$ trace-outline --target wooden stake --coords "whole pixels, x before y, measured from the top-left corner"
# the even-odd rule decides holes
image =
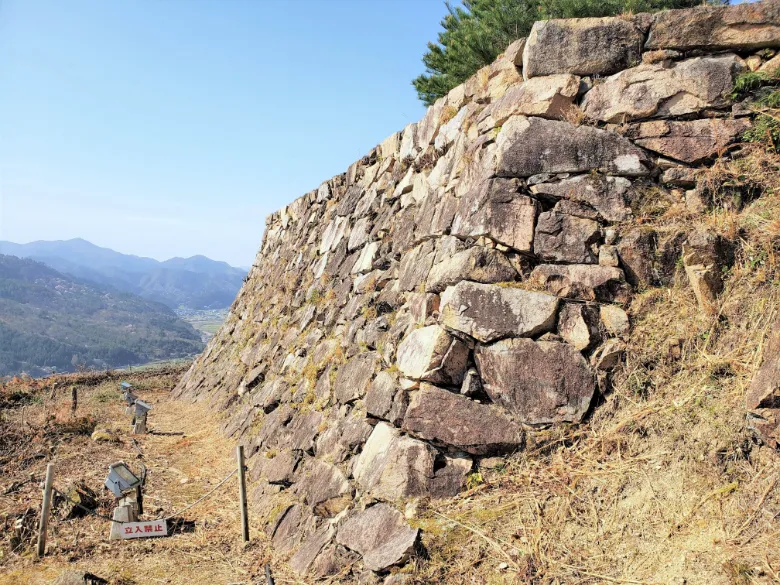
[[[238,467],[239,491],[241,511],[242,530],[243,542],[249,542],[249,529],[247,509],[246,482],[245,476],[244,453],[243,445],[236,448],[236,452]]]
[[[46,544],[46,536],[50,511],[51,505],[52,488],[54,469],[54,465],[50,462],[47,467],[43,493],[43,500],[39,528],[37,546],[37,554],[39,558],[44,556]]]
[[[72,416],[75,416],[77,410],[78,398],[77,393],[77,389],[74,385],[71,389],[71,402],[72,400],[71,408],[71,412]]]

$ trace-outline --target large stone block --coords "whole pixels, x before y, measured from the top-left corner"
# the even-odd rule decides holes
[[[631,217],[632,213],[628,203],[633,199],[633,185],[627,178],[588,174],[569,178],[555,182],[535,184],[531,188],[531,192],[542,198],[549,199],[563,199],[583,204],[594,210],[598,218],[611,222],[623,221]]]
[[[490,118],[492,127],[500,126],[511,117],[516,115],[537,116],[548,118],[559,118],[569,111],[578,93],[580,81],[577,76],[565,74],[533,78],[510,88],[506,94],[485,110],[483,114],[479,116],[478,123]]]
[[[480,246],[475,246],[459,252],[433,266],[429,274],[425,290],[432,293],[439,293],[447,287],[455,284],[463,280],[467,280],[482,283],[490,283],[512,281],[517,277],[517,271],[505,255],[494,249],[485,248]]]
[[[440,322],[449,329],[464,333],[484,343],[507,337],[535,336],[554,329],[558,305],[558,298],[547,294],[522,290],[517,288],[463,281],[447,289],[442,295],[442,303],[440,311]]]
[[[593,247],[602,238],[599,224],[595,221],[552,210],[540,214],[536,226],[534,242],[534,254],[545,261],[589,264],[598,262]]]
[[[530,252],[532,248],[534,225],[538,207],[537,202],[528,196],[518,193],[519,186],[516,180],[497,178],[481,182],[465,194],[460,200],[452,225],[451,235],[463,238],[471,237],[476,238],[484,236],[494,241],[522,252]]]
[[[528,339],[507,339],[485,346],[478,347],[475,351],[475,359],[484,387],[491,399],[505,406],[525,423],[533,425],[581,421],[588,409],[596,389],[596,378],[582,354],[569,344],[556,342],[533,341]]]
[[[665,156],[690,164],[698,163],[710,157],[721,154],[725,148],[744,132],[751,127],[750,121],[744,118],[734,119],[721,119],[713,118],[691,121],[657,121],[641,123],[629,134],[636,144]]]
[[[664,11],[655,15],[645,47],[649,49],[673,49],[682,50],[701,49],[716,50],[723,49],[746,50],[780,46],[780,4],[775,0],[720,7],[703,6],[690,9]]]
[[[641,20],[623,17],[561,19],[535,22],[526,41],[523,58],[523,73],[526,78],[562,73],[569,73],[577,75],[609,75],[638,63],[641,59],[642,45],[644,41],[644,32]]]
[[[353,491],[346,477],[337,467],[315,458],[309,458],[299,474],[293,489],[295,495],[308,505],[313,507],[317,515],[329,517],[336,514],[328,512],[337,512],[341,510],[333,510],[329,504],[339,502],[342,510],[346,505],[345,497],[350,497]]]
[[[770,328],[770,332],[762,354],[762,364],[754,376],[746,398],[746,405],[748,409],[769,408],[780,409],[780,318],[776,318]]]
[[[558,332],[563,339],[580,351],[584,351],[590,348],[600,340],[599,326],[600,320],[598,305],[577,303],[566,303],[561,309],[558,321]],[[611,304],[604,307],[613,307]]]
[[[402,374],[408,378],[416,380],[422,380],[449,385],[460,385],[467,368],[469,349],[465,344],[448,333],[438,325],[432,325],[412,331],[399,345],[397,359],[398,367]]]
[[[624,269],[626,280],[634,286],[647,286],[653,284],[655,277],[653,263],[657,246],[657,235],[655,231],[646,229],[634,228],[623,235],[617,246],[617,251]]]
[[[408,497],[428,495],[430,484],[434,471],[435,450],[428,444],[413,438],[401,435],[399,430],[386,423],[377,423],[355,464],[353,471],[354,478],[364,491],[382,499],[393,501]]]
[[[401,429],[422,439],[444,446],[449,446],[468,453],[480,455],[512,451],[523,445],[524,435],[521,426],[496,407],[478,403],[465,397],[428,384],[422,384],[420,389],[411,394],[410,401]]]
[[[645,152],[634,145],[627,139],[613,132],[588,126],[575,126],[567,122],[525,117],[512,117],[502,128],[496,139],[496,174],[505,177],[525,177],[546,173],[578,173],[596,170],[615,175],[636,176],[648,174],[649,161]]]
[[[363,397],[367,391],[369,383],[375,371],[379,358],[377,354],[373,352],[367,352],[358,355],[352,358],[338,370],[334,386],[334,393],[337,400],[343,404]]]
[[[406,522],[402,514],[389,504],[379,503],[365,510],[351,512],[339,526],[335,540],[340,544],[362,555],[364,565],[370,570],[381,571],[406,560],[412,554],[419,530],[411,528]]]
[[[745,67],[741,59],[732,53],[713,57],[699,57],[679,62],[667,68],[662,64],[644,64],[614,75],[597,85],[587,93],[582,104],[582,109],[589,118],[608,122],[623,123],[633,119],[679,116],[698,112],[705,109],[723,107],[728,104],[735,78]]]
[[[372,383],[365,398],[366,412],[372,416],[389,421],[394,424],[400,424],[406,409],[408,402],[405,391],[400,388],[397,378],[387,371],[383,371],[378,374]]]
[[[528,278],[530,283],[543,287],[551,293],[561,297],[604,302],[626,302],[630,296],[630,290],[624,279],[623,271],[618,268],[595,265],[562,265],[544,264],[536,267]]]

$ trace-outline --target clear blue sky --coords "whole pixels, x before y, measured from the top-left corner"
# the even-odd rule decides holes
[[[265,216],[338,173],[394,131],[425,113],[409,81],[423,70],[421,58],[427,41],[435,39],[445,9],[443,0],[0,0],[0,239],[21,242],[81,237],[119,251],[162,259],[202,254],[237,265],[250,265],[262,238]]]

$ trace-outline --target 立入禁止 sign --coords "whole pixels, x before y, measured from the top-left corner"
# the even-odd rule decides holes
[[[157,537],[167,536],[167,524],[165,520],[144,521],[123,523],[119,526],[119,535],[121,539]]]

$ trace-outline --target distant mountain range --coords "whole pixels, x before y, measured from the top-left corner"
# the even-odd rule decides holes
[[[103,369],[145,363],[150,361],[190,356],[202,350],[201,336],[190,324],[183,321],[166,305],[109,287],[64,274],[36,261],[0,254],[0,376],[26,371],[35,376],[52,371],[72,371],[82,365]],[[144,265],[146,259],[137,258],[138,266]],[[107,262],[101,268],[111,265]]]
[[[82,239],[72,239],[64,241],[37,241],[22,245],[0,240],[0,254],[28,258],[42,263],[62,273],[97,284],[136,294],[146,299],[162,303],[172,308],[197,310],[226,308],[231,304],[240,288],[247,271],[200,255],[187,258],[175,258],[162,262],[149,258],[123,254],[107,248],[102,248]]]

